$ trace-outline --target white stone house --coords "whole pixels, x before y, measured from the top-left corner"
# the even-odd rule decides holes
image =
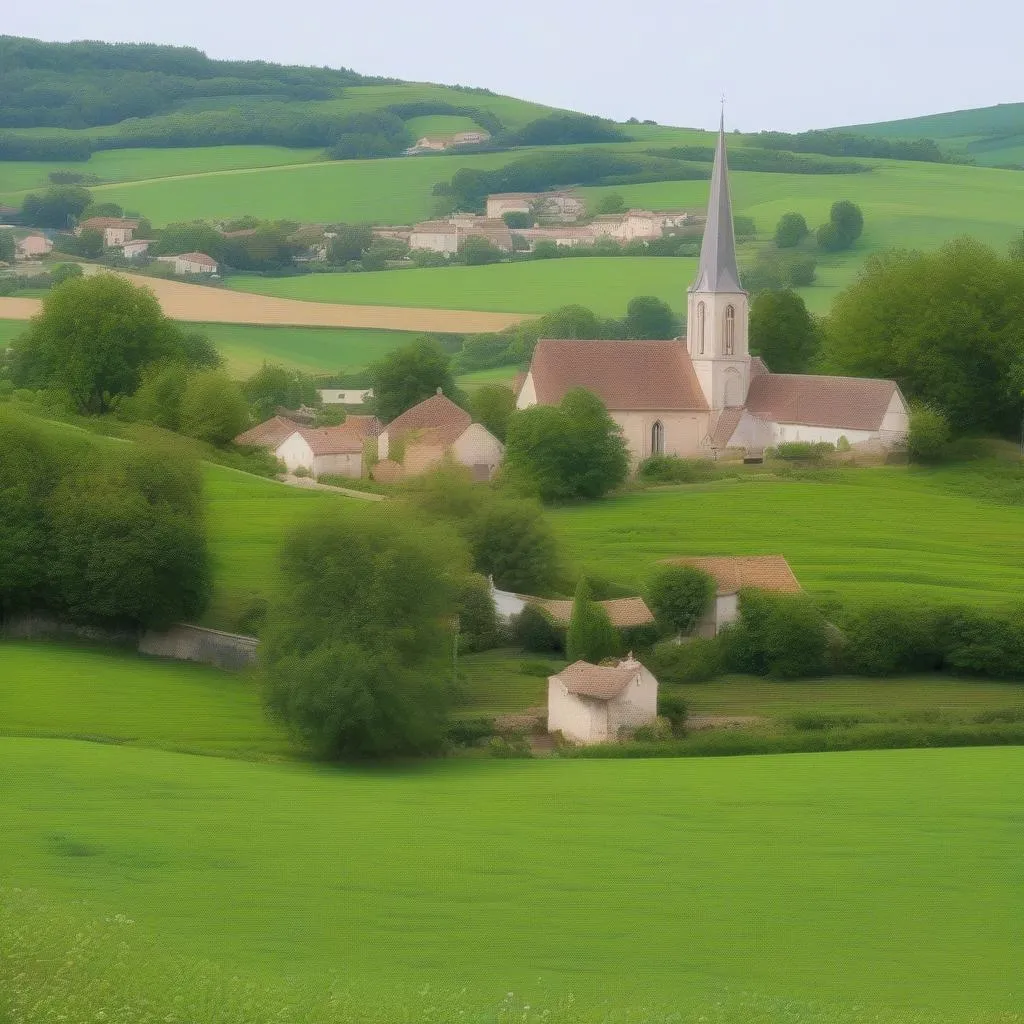
[[[417,249],[433,251],[453,256],[458,250],[460,232],[456,225],[447,220],[434,220],[417,223],[413,228],[409,236],[408,242],[410,249]]]
[[[653,724],[657,718],[658,683],[653,674],[630,655],[613,667],[598,666],[579,660],[548,679],[548,732],[561,734],[569,741],[581,744],[615,742],[641,726]]]
[[[152,240],[138,239],[133,239],[124,243],[120,246],[123,256],[128,259],[132,259],[147,253],[150,246],[154,244]]]
[[[172,264],[176,275],[201,275],[216,274],[218,270],[218,263],[211,257],[202,253],[193,252],[170,256],[158,257],[159,261]]]
[[[761,555],[757,556],[721,556],[683,557],[665,560],[662,564],[691,566],[704,572],[714,580],[716,591],[714,601],[693,631],[693,635],[712,638],[725,626],[737,620],[739,616],[739,595],[742,590],[753,589],[779,593],[799,594],[802,589],[786,559],[781,555]]]
[[[40,234],[31,234],[16,240],[16,260],[31,260],[50,253],[53,248],[53,242],[45,236]]]
[[[322,388],[317,390],[323,405],[363,405],[373,397],[373,388],[354,389]]]
[[[296,427],[275,449],[275,454],[285,465],[289,472],[293,473],[300,468],[307,469],[315,478],[327,474],[353,478],[361,478],[363,466],[363,439],[359,432],[351,429],[347,430],[343,426],[331,428]]]
[[[93,217],[81,222],[76,226],[74,233],[79,236],[83,230],[99,230],[102,234],[104,247],[109,248],[122,245],[132,239],[134,231],[139,227],[140,221],[135,219],[112,217]]]
[[[750,356],[748,341],[749,298],[741,283],[736,254],[723,125],[719,132],[697,277],[687,292],[687,337],[666,341],[539,340],[529,371],[517,393],[517,408],[557,404],[570,389],[585,388],[597,395],[620,426],[634,462],[659,454],[701,458],[731,447],[754,455],[783,440],[822,441],[890,447],[904,439],[909,427],[909,408],[895,381],[826,376],[772,374],[760,359]]]

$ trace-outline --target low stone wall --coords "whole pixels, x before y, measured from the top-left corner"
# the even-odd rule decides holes
[[[256,638],[219,631],[193,625],[179,624],[164,632],[147,631],[139,640],[138,649],[140,653],[155,656],[202,663],[230,670],[240,670],[254,664],[258,642]]]
[[[4,621],[0,627],[0,635],[13,639],[32,639],[49,638],[76,639],[132,647],[136,646],[137,634],[131,631],[118,631],[99,627],[66,623],[44,615],[33,614],[20,616]]]

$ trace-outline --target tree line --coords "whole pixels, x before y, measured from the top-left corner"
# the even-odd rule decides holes
[[[731,170],[752,171],[766,173],[825,174],[851,174],[871,172],[872,166],[857,161],[833,159],[829,160],[819,160],[776,149],[742,146],[729,150],[728,161]],[[679,160],[712,163],[714,156],[714,147],[692,145],[647,149],[650,155]]]
[[[815,153],[839,157],[863,157],[945,163],[956,162],[952,156],[942,151],[934,139],[922,138],[916,140],[880,138],[830,130],[812,130],[801,133],[787,133],[771,131],[761,131],[756,137],[760,146],[767,149],[806,153]]]

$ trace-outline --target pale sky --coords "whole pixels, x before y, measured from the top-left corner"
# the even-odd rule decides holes
[[[0,33],[53,40],[94,39],[195,45],[213,57],[349,67],[361,72],[411,80],[484,86],[501,93],[623,120],[631,116],[677,125],[712,127],[717,123],[720,96],[725,93],[727,126],[745,131],[768,129],[793,130],[881,120],[1024,100],[1021,41],[1024,36],[1024,3],[1007,0],[861,0],[850,2],[794,0],[631,0],[618,4],[562,0],[474,3],[463,0],[289,0],[270,3],[265,0],[49,0],[45,3],[8,3],[0,15]]]

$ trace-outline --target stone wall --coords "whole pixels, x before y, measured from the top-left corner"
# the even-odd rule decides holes
[[[139,640],[138,649],[140,653],[155,656],[203,663],[230,670],[240,670],[250,666],[255,661],[258,642],[256,638],[219,631],[193,625],[179,624],[164,632],[147,631]]]

